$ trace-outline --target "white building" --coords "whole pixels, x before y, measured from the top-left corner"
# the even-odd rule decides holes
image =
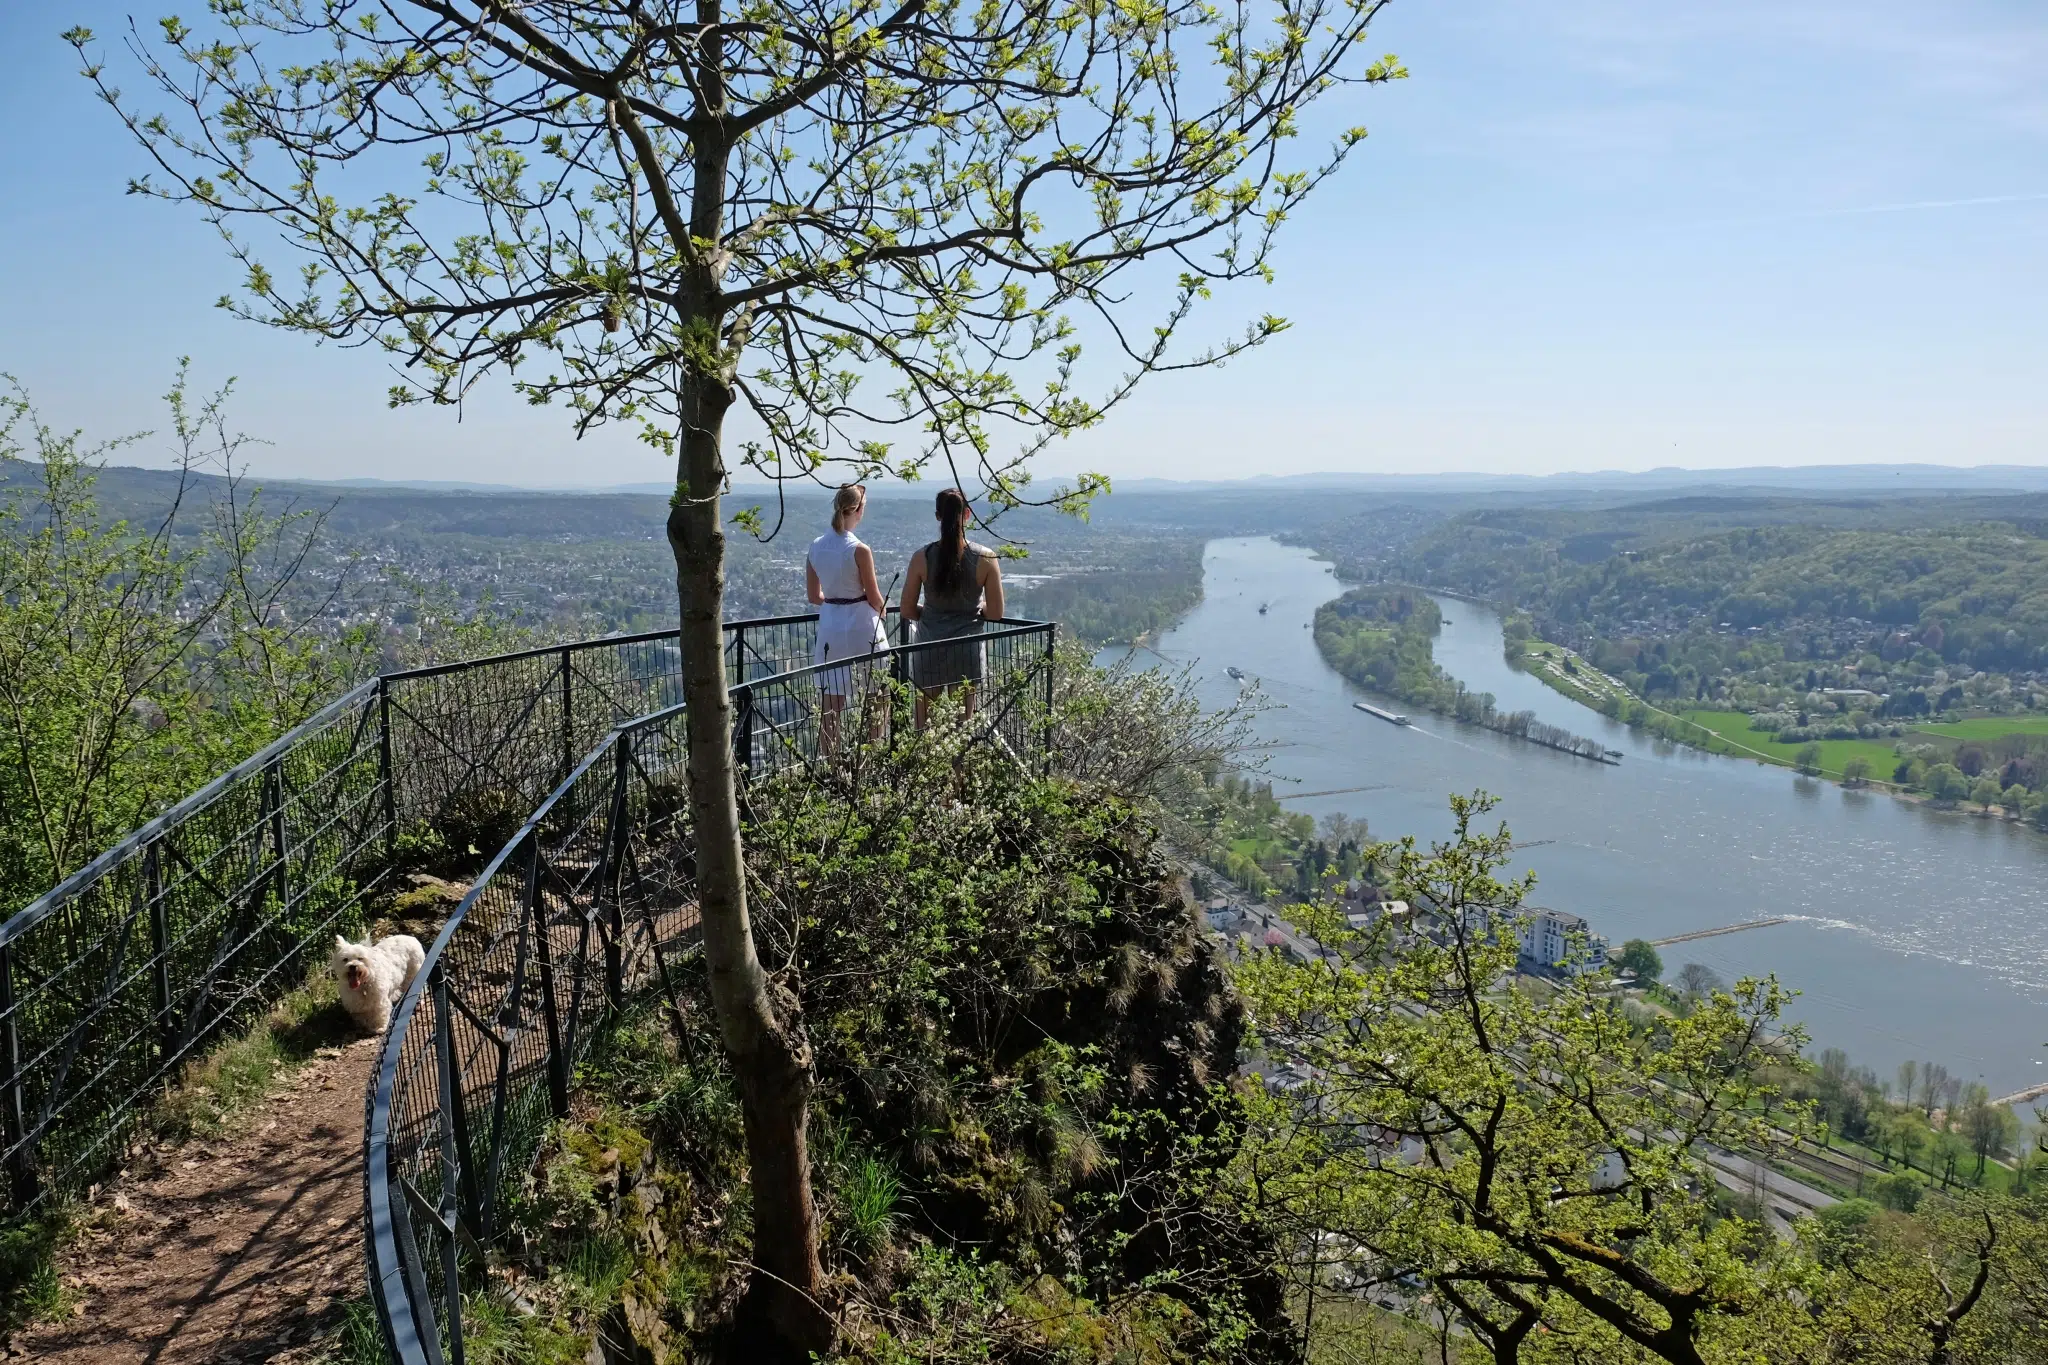
[[[1574,973],[1602,969],[1607,962],[1607,946],[1604,940],[1591,932],[1586,919],[1575,914],[1551,909],[1531,909],[1520,931],[1520,957],[1525,967],[1541,971],[1563,970]]]
[[[1411,911],[1408,902],[1400,900],[1388,900],[1350,910],[1345,916],[1347,924],[1354,930],[1363,931],[1380,919],[1388,919],[1397,928],[1407,928]]]

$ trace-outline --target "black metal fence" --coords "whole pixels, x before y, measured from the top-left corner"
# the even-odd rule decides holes
[[[608,638],[387,675],[366,683],[130,836],[0,925],[0,1222],[25,1213],[53,1194],[83,1192],[120,1158],[144,1105],[184,1063],[299,984],[338,933],[359,925],[364,900],[395,867],[410,833],[423,832],[455,849],[495,849],[618,723],[680,701],[680,658],[672,632]],[[738,678],[808,659],[816,618],[785,617],[726,625],[728,658]]]
[[[139,1106],[189,1057],[303,978],[305,960],[352,916],[368,884],[364,853],[383,846],[385,823],[378,684],[374,681],[356,689],[118,845],[0,926],[0,1159],[8,1173],[0,1213],[21,1213],[52,1193],[82,1191],[121,1154]]]
[[[404,1365],[464,1365],[463,1292],[479,1288],[480,1254],[499,1232],[507,1192],[525,1176],[547,1121],[568,1112],[570,1076],[602,1013],[631,993],[660,989],[676,1010],[678,974],[699,930],[685,794],[685,712],[678,706],[626,723],[605,736],[509,837],[429,948],[423,969],[393,1015],[367,1098],[365,1219],[372,1294],[391,1357]],[[809,654],[769,645],[733,673],[735,757],[752,778],[830,763],[841,745],[860,740],[890,743],[930,705],[953,707],[948,734],[997,746],[1034,767],[1046,750],[1055,627],[1006,620],[971,641],[923,643],[831,664],[787,666]]]

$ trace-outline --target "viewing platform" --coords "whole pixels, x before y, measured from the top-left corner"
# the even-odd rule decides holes
[[[460,903],[439,923],[419,927],[432,946],[376,1048],[368,1083],[363,1229],[372,1299],[387,1352],[404,1365],[461,1357],[464,1266],[492,1238],[540,1128],[567,1112],[572,1076],[603,1012],[633,993],[667,993],[695,954],[699,933],[688,803],[681,651],[673,631],[606,637],[382,675],[365,682],[145,825],[0,925],[0,1228],[61,1200],[88,1197],[123,1161],[149,1107],[194,1062],[306,982],[343,932],[358,932],[421,866],[422,848],[468,863]],[[908,733],[924,678],[973,679],[960,735],[1033,772],[1049,761],[1056,625],[1027,619],[990,622],[978,637],[899,645],[857,658],[812,664],[816,615],[728,622],[723,628],[736,766],[743,781],[826,769],[841,706],[868,742],[889,745]],[[300,1236],[338,1210],[298,1199],[291,1215],[248,1219],[250,1244],[223,1254],[223,1275],[261,1240]]]

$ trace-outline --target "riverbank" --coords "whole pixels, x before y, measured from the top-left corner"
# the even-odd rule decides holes
[[[1619,682],[1564,646],[1531,638],[1519,642],[1511,636],[1505,639],[1504,657],[1508,665],[1526,673],[1562,696],[1629,726],[1702,751],[1796,769],[1792,756],[1775,754],[1739,741],[1690,716],[1665,711],[1630,693]],[[1838,779],[1844,775],[1839,769],[1829,773],[1824,763],[1818,775]],[[1889,761],[1892,752],[1886,747],[1882,755]],[[1890,786],[1879,780],[1869,785]]]
[[[1979,802],[1973,811],[1961,796],[1941,797],[1883,776],[1902,761],[1898,746],[1921,734],[1929,738],[1965,738],[1942,731],[1958,729],[1958,725],[1910,727],[1898,739],[1824,739],[1805,742],[1790,752],[1774,744],[1769,731],[1757,731],[1748,713],[1697,709],[1681,714],[1655,707],[1566,647],[1546,641],[1504,637],[1505,661],[1567,698],[1629,726],[1702,751],[1783,768],[1837,784],[1846,790],[1881,791],[1897,800],[1957,814],[2018,824],[2027,824],[2026,811],[1997,802]],[[1798,756],[1806,748],[1815,751],[1813,764],[1803,767]],[[1962,722],[1986,730],[2002,722]]]

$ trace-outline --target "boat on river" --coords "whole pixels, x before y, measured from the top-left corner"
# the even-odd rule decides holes
[[[1361,701],[1356,701],[1352,704],[1357,709],[1398,726],[1408,726],[1413,724],[1406,715],[1392,712]]]
[[[1243,671],[1235,666],[1230,666],[1225,669],[1227,674],[1231,679],[1242,682],[1246,676]]]

